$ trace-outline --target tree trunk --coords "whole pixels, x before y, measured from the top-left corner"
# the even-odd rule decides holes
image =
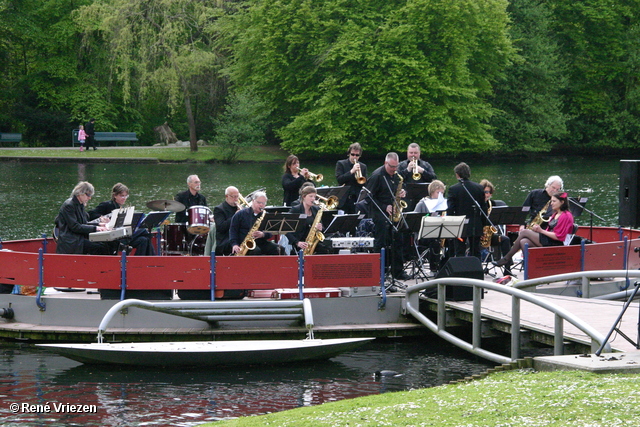
[[[163,125],[155,127],[154,131],[156,134],[157,138],[161,143],[165,145],[175,143],[177,142],[177,138],[176,134],[172,131],[167,122],[166,121]]]
[[[188,123],[190,139],[190,148],[191,152],[196,152],[198,151],[196,130],[196,126],[191,105],[190,96],[185,92],[185,106]]]

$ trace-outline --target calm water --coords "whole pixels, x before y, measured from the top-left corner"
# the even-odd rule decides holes
[[[354,397],[437,385],[486,370],[490,365],[431,337],[418,340],[377,341],[359,350],[322,362],[294,366],[238,369],[174,370],[137,369],[121,370],[90,367],[26,346],[1,343],[0,380],[0,413],[4,425],[103,425],[107,426],[130,425],[194,425],[204,422],[247,415],[260,414]],[[202,191],[211,206],[221,203],[227,185],[236,185],[244,195],[260,187],[265,187],[272,205],[282,204],[281,164],[247,165],[202,165],[180,164],[154,165],[120,164],[66,164],[0,162],[0,239],[38,238],[43,232],[50,236],[54,217],[78,180],[88,180],[96,186],[96,194],[89,207],[109,198],[111,185],[120,180],[131,188],[130,204],[148,212],[146,201],[171,198],[186,187],[186,176],[198,173],[203,183]],[[589,197],[587,207],[605,219],[594,221],[594,225],[617,225],[619,160],[553,158],[542,162],[470,164],[473,180],[488,179],[497,187],[495,197],[513,206],[521,204],[531,188],[541,188],[549,175],[557,174],[564,178],[566,190],[573,196]],[[70,404],[85,403],[97,405],[97,414],[13,414],[8,410],[11,402],[38,404],[53,402]],[[334,164],[319,164],[302,161],[302,165],[326,176],[322,184],[335,185]],[[436,173],[449,186],[455,182],[452,170],[457,162],[433,162]],[[382,369],[398,371],[401,376],[376,378],[373,373]],[[383,162],[362,158],[372,171]],[[587,226],[590,219],[584,214],[577,223]]]
[[[123,369],[94,367],[82,364],[26,346],[2,344],[0,362],[0,416],[5,426],[27,425],[32,426],[187,426],[245,415],[256,415],[362,396],[438,385],[485,371],[493,365],[472,358],[462,351],[429,338],[377,342],[326,361],[285,366],[235,368],[179,369]],[[11,414],[9,404],[25,402],[32,404],[59,403],[96,405],[96,414]],[[375,371],[396,370],[397,376],[374,376]]]

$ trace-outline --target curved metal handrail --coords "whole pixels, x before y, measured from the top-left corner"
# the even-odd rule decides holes
[[[566,273],[532,279],[523,280],[515,283],[512,288],[523,289],[533,287],[544,284],[578,279],[582,279],[582,298],[590,298],[589,283],[586,279],[600,278],[604,277],[623,278],[627,279],[632,278],[640,278],[640,270],[594,270],[590,271],[583,271],[570,273]],[[598,299],[608,299],[605,295]],[[630,286],[627,282],[627,288]]]
[[[597,348],[605,342],[605,337],[581,319],[562,308],[531,293],[503,285],[471,278],[442,278],[421,283],[407,287],[405,301],[407,311],[430,330],[442,338],[459,347],[474,354],[497,363],[509,363],[519,358],[520,348],[520,301],[523,300],[541,307],[555,314],[554,331],[554,355],[563,355],[563,321],[567,321],[590,337],[592,341],[592,348]],[[481,348],[481,323],[482,319],[481,306],[483,289],[504,293],[512,296],[511,333],[511,356],[507,357]],[[445,291],[447,285],[473,286],[473,293],[472,344],[444,330],[446,312]],[[437,286],[438,291],[437,298],[437,322],[432,321],[419,311],[419,292]],[[611,351],[610,344],[605,344],[605,351]]]

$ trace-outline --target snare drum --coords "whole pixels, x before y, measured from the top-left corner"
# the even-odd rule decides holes
[[[197,235],[205,234],[209,232],[210,228],[210,221],[211,211],[208,207],[204,206],[196,205],[188,208],[188,218],[189,220],[187,229],[189,233]]]
[[[185,255],[187,252],[187,241],[186,243],[187,227],[185,224],[177,223],[169,224],[164,226],[163,236],[164,244],[164,252],[168,255]]]

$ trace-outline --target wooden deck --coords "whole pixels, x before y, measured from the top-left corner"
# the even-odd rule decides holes
[[[562,296],[535,294],[541,298],[564,309],[585,322],[604,336],[608,333],[622,310],[624,302],[618,301],[609,301]],[[520,308],[522,328],[553,336],[554,320],[554,314],[536,305],[523,301]],[[483,317],[510,324],[511,320],[511,296],[493,291],[487,291],[482,302],[482,311]],[[634,341],[638,341],[639,302],[632,302],[621,320],[620,330]],[[609,341],[613,350],[626,352],[638,352],[636,348],[621,336],[614,332]],[[568,322],[564,322],[564,336],[579,342],[590,342],[588,336]],[[448,302],[447,305],[454,310],[467,313],[472,313],[472,300],[463,302]]]

